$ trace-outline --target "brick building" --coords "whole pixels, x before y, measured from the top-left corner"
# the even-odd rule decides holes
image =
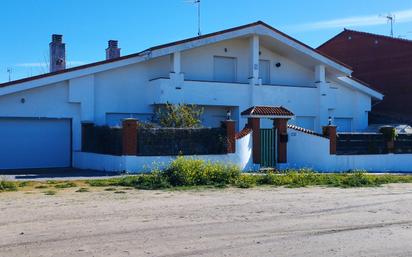
[[[412,41],[403,39],[345,29],[345,30],[318,47],[318,50],[352,67],[354,71],[353,76],[367,83],[385,95],[383,101],[373,104],[372,111],[372,115],[370,115],[370,123],[394,122],[412,123]]]

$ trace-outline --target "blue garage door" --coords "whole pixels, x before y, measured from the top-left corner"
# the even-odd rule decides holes
[[[67,167],[71,166],[71,121],[68,119],[43,119],[21,118],[0,118],[0,169],[44,168]]]

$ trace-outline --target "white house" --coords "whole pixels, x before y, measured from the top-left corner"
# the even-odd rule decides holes
[[[74,153],[81,151],[81,122],[92,122],[99,125],[119,125],[122,119],[132,117],[142,121],[151,119],[156,105],[168,103],[186,103],[204,106],[204,126],[218,126],[221,120],[225,119],[228,110],[235,121],[237,130],[242,129],[246,121],[239,113],[252,106],[284,106],[296,115],[290,122],[319,133],[331,116],[339,131],[361,131],[367,128],[369,111],[373,100],[381,100],[383,95],[351,77],[352,69],[262,22],[258,22],[150,48],[135,54],[121,56],[116,41],[109,41],[106,60],[72,68],[65,69],[65,46],[60,35],[54,35],[50,47],[52,72],[45,74],[0,84],[0,169],[72,166]],[[270,121],[262,120],[261,128],[273,126]]]

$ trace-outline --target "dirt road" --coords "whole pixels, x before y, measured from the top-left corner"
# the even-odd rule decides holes
[[[76,193],[74,188],[50,197],[39,193],[29,194],[22,192],[0,193],[0,256],[176,256],[347,256],[412,256],[412,184],[397,184],[376,188],[351,189],[319,188],[287,189],[281,188],[230,189],[195,191],[148,191],[128,190],[124,195],[106,191]]]

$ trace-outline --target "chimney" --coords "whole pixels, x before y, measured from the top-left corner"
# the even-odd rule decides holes
[[[62,41],[62,35],[53,34],[52,37],[52,41],[49,45],[50,53],[50,72],[58,71],[63,70],[66,68],[65,49],[65,45]]]
[[[120,57],[120,48],[118,48],[118,41],[116,40],[109,40],[108,43],[108,48],[106,50],[106,60],[112,59]]]

